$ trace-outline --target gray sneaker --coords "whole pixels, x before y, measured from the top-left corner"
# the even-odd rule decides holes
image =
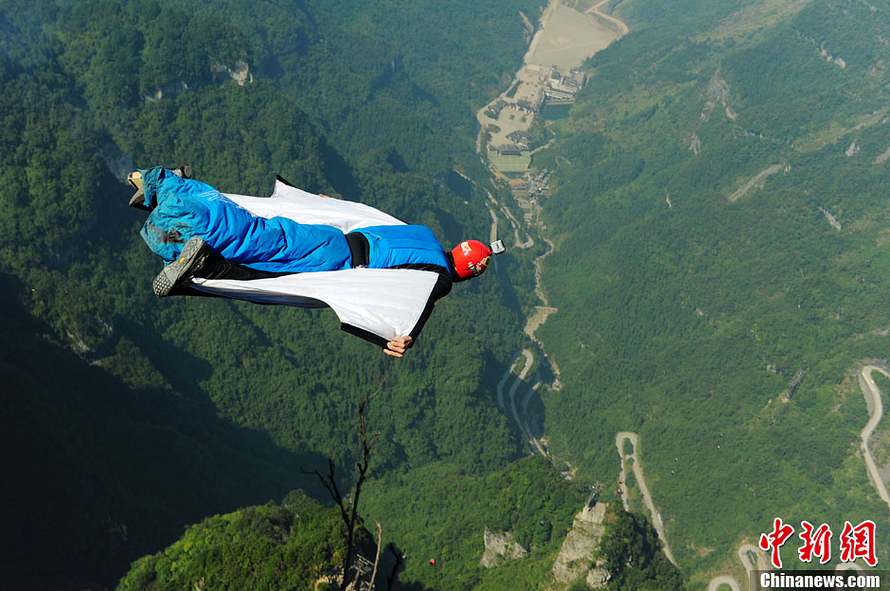
[[[164,267],[154,280],[152,285],[155,296],[164,297],[171,295],[176,287],[180,286],[185,281],[199,272],[211,253],[210,249],[203,239],[196,236],[188,240],[184,246],[178,259]]]

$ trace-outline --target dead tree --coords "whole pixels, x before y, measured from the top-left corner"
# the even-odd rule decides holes
[[[376,552],[371,579],[370,578],[369,589],[373,589],[374,582],[376,578],[378,570],[381,554],[382,542],[383,538],[382,527],[379,522],[375,522],[376,536]]]
[[[326,474],[322,474],[317,470],[313,471],[338,506],[344,527],[344,536],[346,544],[346,551],[342,566],[342,579],[340,585],[340,591],[345,591],[352,581],[353,577],[353,562],[356,554],[355,543],[356,526],[362,522],[358,509],[362,488],[367,479],[371,452],[377,440],[378,434],[369,434],[367,430],[366,413],[370,397],[366,396],[358,403],[360,458],[356,463],[357,477],[351,493],[348,497],[344,497],[337,484],[336,477],[336,466],[333,459],[328,458],[328,470]]]

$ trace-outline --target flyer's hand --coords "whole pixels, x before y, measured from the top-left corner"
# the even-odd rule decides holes
[[[400,336],[389,341],[383,351],[387,355],[399,358],[403,357],[404,353],[413,345],[413,339],[409,336]]]

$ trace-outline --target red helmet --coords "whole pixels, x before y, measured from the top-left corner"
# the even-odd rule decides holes
[[[487,267],[490,261],[492,250],[488,246],[477,240],[468,240],[460,243],[452,249],[451,253],[453,259],[455,272],[460,279],[468,279],[480,275]]]

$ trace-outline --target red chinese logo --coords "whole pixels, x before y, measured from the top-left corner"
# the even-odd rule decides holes
[[[779,569],[783,568],[779,549],[784,545],[794,532],[793,526],[783,523],[782,518],[774,518],[774,524],[773,531],[767,534],[761,534],[758,545],[761,550],[765,551],[770,550],[770,560],[774,568]]]
[[[825,564],[829,562],[831,558],[831,550],[830,541],[833,534],[829,526],[823,522],[817,529],[806,520],[800,522],[802,530],[799,535],[802,544],[798,551],[798,554],[801,562],[811,563],[814,555],[818,556],[820,560],[820,564]]]
[[[875,546],[876,534],[875,521],[865,520],[855,526],[845,520],[843,529],[839,537],[840,553],[840,562],[851,563],[861,558],[870,567],[875,567],[878,563]],[[824,523],[816,527],[804,519],[801,523],[801,530],[798,536],[802,542],[798,550],[798,557],[802,563],[811,563],[815,556],[819,558],[819,563],[824,565],[830,562],[832,556],[831,541],[833,533],[829,525]],[[792,525],[784,523],[781,518],[774,518],[772,531],[760,535],[758,545],[761,550],[770,552],[770,561],[774,569],[782,569],[780,549],[791,537],[795,531]]]
[[[845,521],[844,526],[839,538],[841,551],[840,558],[841,562],[852,562],[861,557],[869,567],[874,567],[878,563],[875,546],[875,523],[870,520],[865,520],[854,527],[849,521]]]

